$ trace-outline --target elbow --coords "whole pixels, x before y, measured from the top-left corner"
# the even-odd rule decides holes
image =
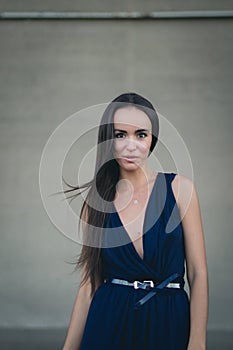
[[[86,304],[86,303],[90,303],[92,299],[91,290],[91,285],[90,281],[86,282],[88,283],[80,284],[79,291],[78,290],[79,297],[82,301],[82,302]]]
[[[206,285],[208,286],[208,273],[207,268],[206,266],[199,269],[191,269],[188,273],[187,277],[189,285],[192,289],[192,286],[196,283],[201,283],[203,286]]]
[[[81,299],[82,303],[89,304],[91,302],[92,298],[91,294],[91,290],[90,288],[80,287],[78,294],[79,294],[79,298]]]

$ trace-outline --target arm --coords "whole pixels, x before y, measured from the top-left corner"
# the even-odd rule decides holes
[[[90,293],[91,289],[90,281],[88,280],[83,286],[79,288],[76,299],[74,305],[70,322],[65,342],[62,350],[78,350],[80,346],[85,325],[87,316],[91,301]],[[83,271],[82,275],[85,273]]]
[[[206,332],[208,316],[208,276],[207,267],[205,246],[199,202],[197,193],[194,185],[192,181],[186,177],[178,175],[178,179],[181,189],[180,191],[179,204],[184,235],[187,269],[187,276],[190,289],[190,336],[187,350],[206,350]]]
[[[79,350],[84,330],[89,309],[92,300],[91,295],[91,283],[89,277],[88,280],[81,286],[79,288],[76,299],[74,305],[70,322],[64,345],[62,350]],[[82,227],[84,232],[87,215],[88,214],[83,214],[85,221],[82,219]],[[83,266],[82,272],[82,276],[81,280],[82,282],[85,274],[85,269]],[[96,291],[100,283],[97,283]]]

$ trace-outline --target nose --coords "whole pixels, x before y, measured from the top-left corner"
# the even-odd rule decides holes
[[[127,149],[131,151],[136,149],[136,142],[132,139],[128,139],[127,145]]]

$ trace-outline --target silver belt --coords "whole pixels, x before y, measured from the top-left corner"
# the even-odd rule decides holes
[[[150,280],[144,280],[143,282],[139,281],[129,282],[125,280],[113,278],[111,281],[111,283],[119,284],[129,286],[133,286],[135,290],[136,289],[143,289],[148,290],[155,287],[155,285],[154,281]],[[173,283],[169,282],[165,287],[166,288],[181,288],[181,284],[179,283]]]
[[[109,282],[115,284],[117,284],[134,287],[134,289],[143,289],[148,291],[150,292],[134,304],[134,309],[136,309],[140,306],[142,305],[152,297],[157,294],[158,291],[160,291],[165,288],[172,288],[179,289],[183,288],[184,284],[184,281],[182,276],[177,273],[174,273],[161,282],[157,282],[157,283],[152,280],[144,280],[143,282],[139,281],[130,282],[126,280],[114,278],[110,279],[107,279],[103,282]],[[182,278],[182,283],[171,282],[175,280],[178,278]]]

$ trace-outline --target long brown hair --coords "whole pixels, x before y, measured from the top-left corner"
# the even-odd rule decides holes
[[[73,186],[69,184],[63,179],[63,180],[70,189],[64,191],[64,193],[69,193],[78,190],[80,192],[67,198],[74,198],[82,193],[80,190],[84,188],[90,188],[80,211],[80,219],[78,225],[80,231],[80,221],[84,222],[83,231],[83,246],[75,267],[76,270],[85,266],[85,272],[81,284],[82,286],[90,277],[91,287],[91,296],[93,296],[98,283],[102,283],[104,278],[103,273],[103,265],[101,257],[101,235],[105,220],[108,215],[108,203],[111,203],[114,199],[116,191],[116,185],[119,179],[120,171],[119,166],[113,155],[114,129],[114,114],[117,109],[129,106],[133,106],[145,112],[149,118],[152,124],[152,142],[150,148],[149,155],[153,150],[158,140],[159,128],[159,121],[158,116],[152,104],[145,98],[135,93],[123,93],[110,102],[104,112],[98,130],[98,143],[94,176],[93,180],[78,186]]]

